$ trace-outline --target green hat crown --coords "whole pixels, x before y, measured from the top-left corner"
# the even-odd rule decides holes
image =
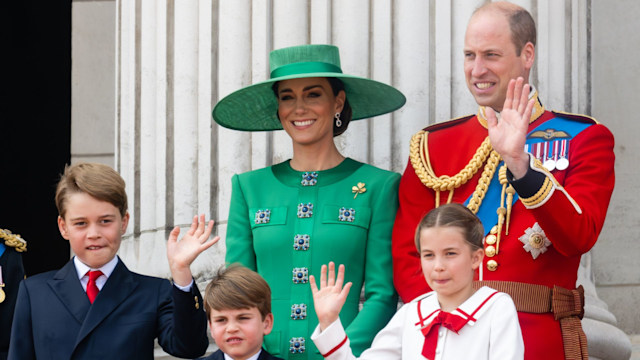
[[[319,77],[333,77],[338,78],[345,84],[345,93],[353,112],[353,120],[367,118],[391,112],[401,107],[406,101],[404,95],[393,87],[377,81],[350,75],[342,73],[340,62],[339,49],[332,45],[302,45],[274,50],[270,54],[270,79],[243,88],[228,95],[217,103],[212,112],[213,119],[220,125],[232,129],[247,131],[265,131],[283,129],[277,116],[278,102],[272,88],[273,83],[289,79]]]
[[[330,45],[303,45],[275,50],[270,53],[270,78],[276,78],[286,76],[313,73],[321,73],[319,72],[342,74],[340,64],[339,51],[337,47]]]

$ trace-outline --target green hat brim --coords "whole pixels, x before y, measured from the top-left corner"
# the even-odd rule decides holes
[[[405,96],[398,90],[391,86],[374,80],[332,72],[320,72],[314,73],[296,74],[274,78],[245,87],[230,94],[219,101],[214,108],[212,112],[213,119],[221,126],[231,129],[246,131],[261,131],[282,130],[282,125],[277,117],[278,103],[272,88],[273,83],[289,79],[319,77],[332,77],[339,78],[344,84],[346,97],[352,109],[353,115],[352,120],[356,120],[368,118],[391,112],[403,106],[406,101]]]

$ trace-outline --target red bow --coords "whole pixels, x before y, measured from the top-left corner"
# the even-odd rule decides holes
[[[446,312],[440,311],[430,324],[421,329],[422,333],[425,337],[425,340],[422,351],[423,356],[428,359],[435,359],[435,350],[437,346],[438,336],[438,327],[441,325],[457,334],[460,329],[468,322],[468,319],[464,319],[463,317]]]

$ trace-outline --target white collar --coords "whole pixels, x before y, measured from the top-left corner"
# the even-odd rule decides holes
[[[478,318],[482,316],[490,306],[489,305],[497,298],[492,295],[498,291],[486,286],[483,286],[474,293],[471,297],[466,300],[455,310],[450,313],[467,318],[467,315],[473,315],[472,319],[466,324],[473,326]],[[422,315],[425,316],[432,315],[425,319],[424,324],[430,323],[434,317],[438,315],[438,311],[433,311],[441,308],[440,307],[437,296],[429,296],[424,298],[420,304]],[[437,295],[434,291],[432,295]]]
[[[75,255],[73,259],[77,274],[79,279],[82,279],[86,275],[88,271],[93,270],[100,270],[106,278],[110,277],[116,266],[118,262],[118,257],[114,256],[111,260],[101,267],[96,269],[91,268],[85,264]]]
[[[257,353],[253,355],[246,359],[247,360],[257,360],[258,358],[261,353],[262,349],[260,349]],[[223,352],[225,360],[234,360],[232,357]]]

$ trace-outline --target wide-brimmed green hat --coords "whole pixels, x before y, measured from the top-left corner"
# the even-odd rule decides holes
[[[278,102],[272,88],[274,82],[290,79],[316,77],[333,77],[338,78],[344,83],[346,96],[354,114],[352,120],[368,118],[393,111],[404,105],[406,101],[405,96],[398,90],[393,87],[380,82],[364,78],[343,74],[340,65],[339,51],[337,47],[330,45],[302,45],[275,50],[270,53],[270,79],[235,91],[218,102],[211,113],[217,123],[227,128],[248,131],[265,131],[283,129],[277,116]]]

